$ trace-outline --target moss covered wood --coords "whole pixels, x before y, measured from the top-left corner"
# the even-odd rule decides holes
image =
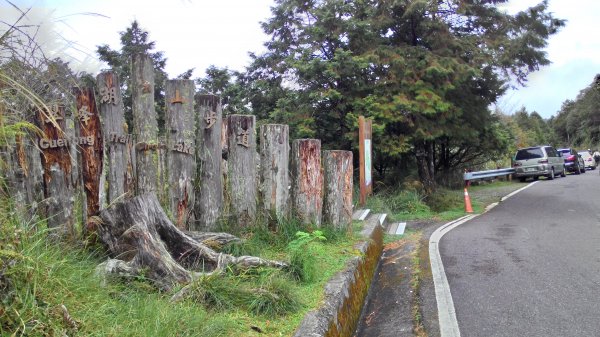
[[[197,171],[195,186],[196,195],[194,208],[195,216],[195,221],[190,224],[190,229],[211,231],[215,230],[222,215],[223,207],[222,141],[223,119],[220,97],[213,95],[198,95],[196,99],[197,120],[196,139],[196,149]]]
[[[74,199],[73,194],[74,182],[72,173],[73,165],[71,158],[69,137],[66,132],[67,128],[67,120],[70,116],[65,115],[65,106],[56,102],[52,102],[45,108],[39,110],[37,122],[39,127],[42,131],[38,140],[38,145],[41,150],[41,159],[43,170],[43,182],[47,223],[49,228],[57,228],[59,237],[68,234],[74,225],[73,210]]]
[[[102,130],[93,88],[76,88],[73,90],[76,100],[76,123],[78,127],[78,134],[75,138],[74,144],[81,155],[81,170],[83,187],[86,197],[86,213],[88,216],[95,215],[101,208],[100,194],[101,188],[101,178],[103,170],[103,154],[104,150]]]
[[[277,219],[290,217],[290,199],[289,188],[290,184],[289,173],[289,155],[290,151],[289,136],[289,128],[287,125],[275,124],[269,124],[260,126],[260,181],[259,192],[262,209],[269,215],[275,215]]]
[[[323,222],[332,225],[337,228],[346,228],[352,222],[352,203],[353,181],[353,156],[351,151],[345,151],[337,150],[335,151],[323,151],[323,158],[324,184],[323,212]]]
[[[292,178],[292,197],[293,211],[296,217],[300,219],[305,223],[312,224],[320,226],[322,217],[323,193],[323,181],[321,169],[321,145],[320,140],[314,139],[297,139],[292,142],[292,156],[291,160]]]
[[[168,80],[166,86],[165,105],[166,103],[167,157],[168,195],[170,209],[175,225],[181,229],[187,229],[194,216],[193,212],[195,195],[193,183],[196,168],[195,157],[195,151],[194,94],[195,88],[192,80]]]
[[[108,187],[107,196],[107,201],[109,204],[122,198],[127,198],[133,196],[135,189],[135,179],[134,174],[135,160],[135,153],[133,149],[133,144],[132,135],[128,134],[128,128],[124,116],[124,110],[118,75],[114,72],[110,71],[100,73],[97,77],[97,86],[99,109],[103,124],[107,178],[106,179]]]
[[[155,192],[160,194],[159,174],[160,160],[160,146],[158,140],[158,133],[157,116],[154,105],[154,69],[152,60],[148,55],[142,54],[135,54],[132,59],[132,76],[133,124],[134,136],[136,140],[135,151],[136,149],[136,193],[141,194],[151,192]]]
[[[255,219],[257,207],[257,155],[255,131],[255,116],[251,115],[229,115],[227,119],[228,160],[227,158],[228,172],[227,180],[228,182],[228,191],[230,195],[230,211],[237,226],[244,227],[251,226]]]

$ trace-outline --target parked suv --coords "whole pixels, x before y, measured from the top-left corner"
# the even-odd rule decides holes
[[[579,154],[582,158],[584,162],[585,163],[584,168],[589,168],[592,170],[594,170],[596,168],[597,164],[592,155],[589,151],[587,151],[583,150],[585,151],[580,151],[578,152]]]
[[[576,174],[585,173],[585,165],[582,157],[577,152],[577,151],[571,148],[564,148],[556,150],[561,154],[564,159],[566,171],[573,172]]]
[[[541,176],[545,176],[550,180],[554,179],[555,175],[559,174],[564,177],[566,176],[565,165],[563,157],[551,146],[538,146],[519,149],[516,153],[513,162],[513,167],[515,170],[514,177],[519,179],[521,181],[525,181],[529,176],[536,180]]]

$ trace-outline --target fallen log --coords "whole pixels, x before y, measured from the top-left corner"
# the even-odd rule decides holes
[[[288,267],[285,262],[266,260],[258,257],[248,256],[237,257],[217,252],[214,248],[240,239],[226,233],[203,233],[182,231],[171,222],[161,207],[155,193],[147,193],[119,203],[101,211],[95,219],[97,226],[97,232],[100,242],[104,244],[111,258],[97,267],[97,271],[104,279],[113,276],[129,278],[142,275],[153,282],[161,290],[170,290],[176,285],[184,285],[193,281],[203,274],[220,273],[229,265],[245,268],[264,266],[278,268]]]

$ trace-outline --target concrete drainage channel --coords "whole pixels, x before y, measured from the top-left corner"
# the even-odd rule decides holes
[[[353,219],[364,221],[364,228],[361,233],[366,239],[355,246],[361,254],[348,262],[345,269],[331,278],[325,286],[325,294],[323,303],[321,307],[306,314],[294,336],[299,337],[335,336],[346,337],[352,336],[358,323],[363,305],[381,256],[383,248],[383,236],[385,224],[387,218],[385,214],[369,214],[369,210],[360,210],[355,212]]]

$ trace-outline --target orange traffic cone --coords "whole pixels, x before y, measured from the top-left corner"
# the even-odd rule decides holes
[[[469,195],[466,187],[465,186],[464,191],[465,211],[468,213],[473,213],[473,211]]]

